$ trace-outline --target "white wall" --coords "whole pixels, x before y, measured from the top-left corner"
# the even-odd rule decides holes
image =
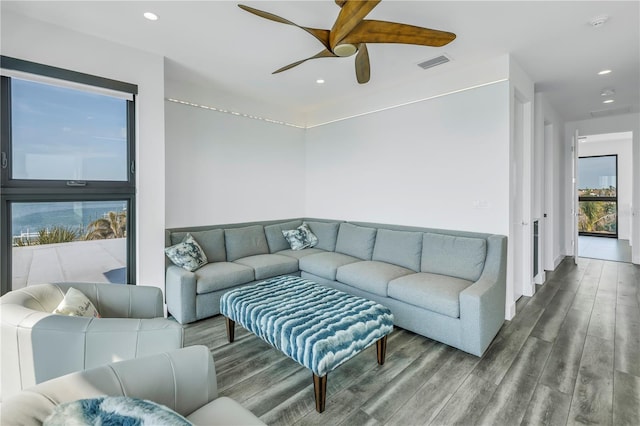
[[[576,130],[582,135],[592,135],[633,131],[633,166],[633,182],[640,182],[640,114],[625,114],[565,123],[565,152],[568,152],[571,142],[571,137]],[[632,262],[640,265],[640,185],[635,185],[633,189],[632,206],[632,229],[631,233],[632,253]],[[571,231],[571,216],[565,213],[565,245],[570,251]],[[565,212],[571,212],[571,199],[567,196],[565,200]],[[565,169],[571,171],[570,156],[565,159]],[[565,182],[565,189],[569,195],[571,182],[568,178]]]
[[[165,107],[166,151],[166,228],[289,218],[304,216],[305,207],[304,203],[305,179],[304,130],[167,101]],[[181,91],[189,90],[184,82],[168,81],[167,91],[179,95]]]
[[[585,141],[580,141],[578,149],[578,153],[580,157],[598,156],[605,155],[617,155],[618,176],[617,181],[618,205],[618,239],[629,240],[631,235],[631,215],[632,189],[633,185],[632,176],[632,143],[631,134],[630,137],[626,139],[613,138],[608,140],[589,140],[594,138],[589,138]]]
[[[137,188],[137,284],[158,286],[164,290],[164,197],[164,162],[164,63],[162,57],[141,51],[11,13],[3,12],[1,18],[1,50],[3,55],[123,81],[138,85],[136,150],[137,164],[136,170]]]
[[[541,157],[542,164],[538,164],[536,173],[539,179],[537,184],[542,192],[534,211],[537,211],[537,215],[542,217],[540,233],[544,236],[543,250],[541,254],[544,270],[555,270],[564,257],[565,249],[565,185],[566,179],[564,165],[564,122],[554,109],[549,103],[544,93],[537,93],[535,100],[536,117],[535,122],[536,147],[543,150]]]
[[[310,216],[487,232],[508,235],[509,203],[508,145],[509,135],[508,110],[508,82],[502,82],[405,106],[308,129],[306,139],[306,162],[307,166],[306,213]]]

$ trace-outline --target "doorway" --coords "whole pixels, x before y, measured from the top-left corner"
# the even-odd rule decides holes
[[[630,241],[632,233],[631,201],[633,192],[632,169],[632,132],[581,136],[578,142],[578,161],[577,166],[578,188],[578,256],[624,262],[632,262]]]

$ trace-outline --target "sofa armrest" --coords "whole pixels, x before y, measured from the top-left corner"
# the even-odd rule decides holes
[[[0,407],[3,425],[40,425],[58,404],[83,399],[107,395],[112,396],[126,396],[149,400],[165,405],[184,416],[188,415],[217,397],[217,387],[214,363],[208,348],[204,346],[193,346],[142,358],[127,360],[88,370],[74,373],[45,382],[5,399]]]
[[[505,236],[494,235],[487,238],[488,244],[484,270],[479,280],[460,293],[460,318],[463,323],[462,328],[462,339],[464,350],[478,356],[482,355],[503,324],[505,315],[506,281],[507,249],[507,240]]]
[[[19,352],[33,359],[21,359],[23,374],[23,387],[38,383],[76,371],[95,367],[117,361],[155,354],[181,348],[183,344],[183,328],[173,321],[162,318],[149,319],[111,318],[94,319],[56,315],[49,315],[31,326],[17,330],[20,348]],[[23,372],[33,370],[33,378],[25,377]]]
[[[192,322],[196,320],[196,274],[174,265],[170,265],[166,271],[166,294],[167,308],[169,312],[180,324],[184,324]]]

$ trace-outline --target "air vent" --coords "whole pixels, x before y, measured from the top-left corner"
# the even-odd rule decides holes
[[[436,66],[444,64],[451,61],[451,59],[445,55],[441,55],[441,56],[436,57],[422,62],[418,64],[418,66],[424,69],[428,69]]]
[[[590,115],[595,118],[599,117],[603,117],[621,114],[625,114],[630,112],[632,107],[628,106],[627,107],[623,107],[619,108],[609,109],[594,111],[590,112]]]

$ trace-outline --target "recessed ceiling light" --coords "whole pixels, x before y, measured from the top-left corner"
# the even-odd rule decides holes
[[[605,96],[613,96],[615,93],[615,89],[611,88],[606,88],[601,91],[600,95],[604,97]]]
[[[148,12],[146,12],[142,15],[147,19],[153,21],[159,20],[158,19],[158,15],[154,14],[156,13]]]
[[[603,103],[605,104],[609,104],[614,102],[614,100],[612,99],[606,99],[608,100],[604,100]]]
[[[608,74],[612,72],[612,70],[608,69],[604,69],[606,70],[603,70],[599,72],[598,71],[598,75],[604,75]]]
[[[325,80],[323,79],[317,79],[316,82],[318,84],[324,84],[325,82]]]

